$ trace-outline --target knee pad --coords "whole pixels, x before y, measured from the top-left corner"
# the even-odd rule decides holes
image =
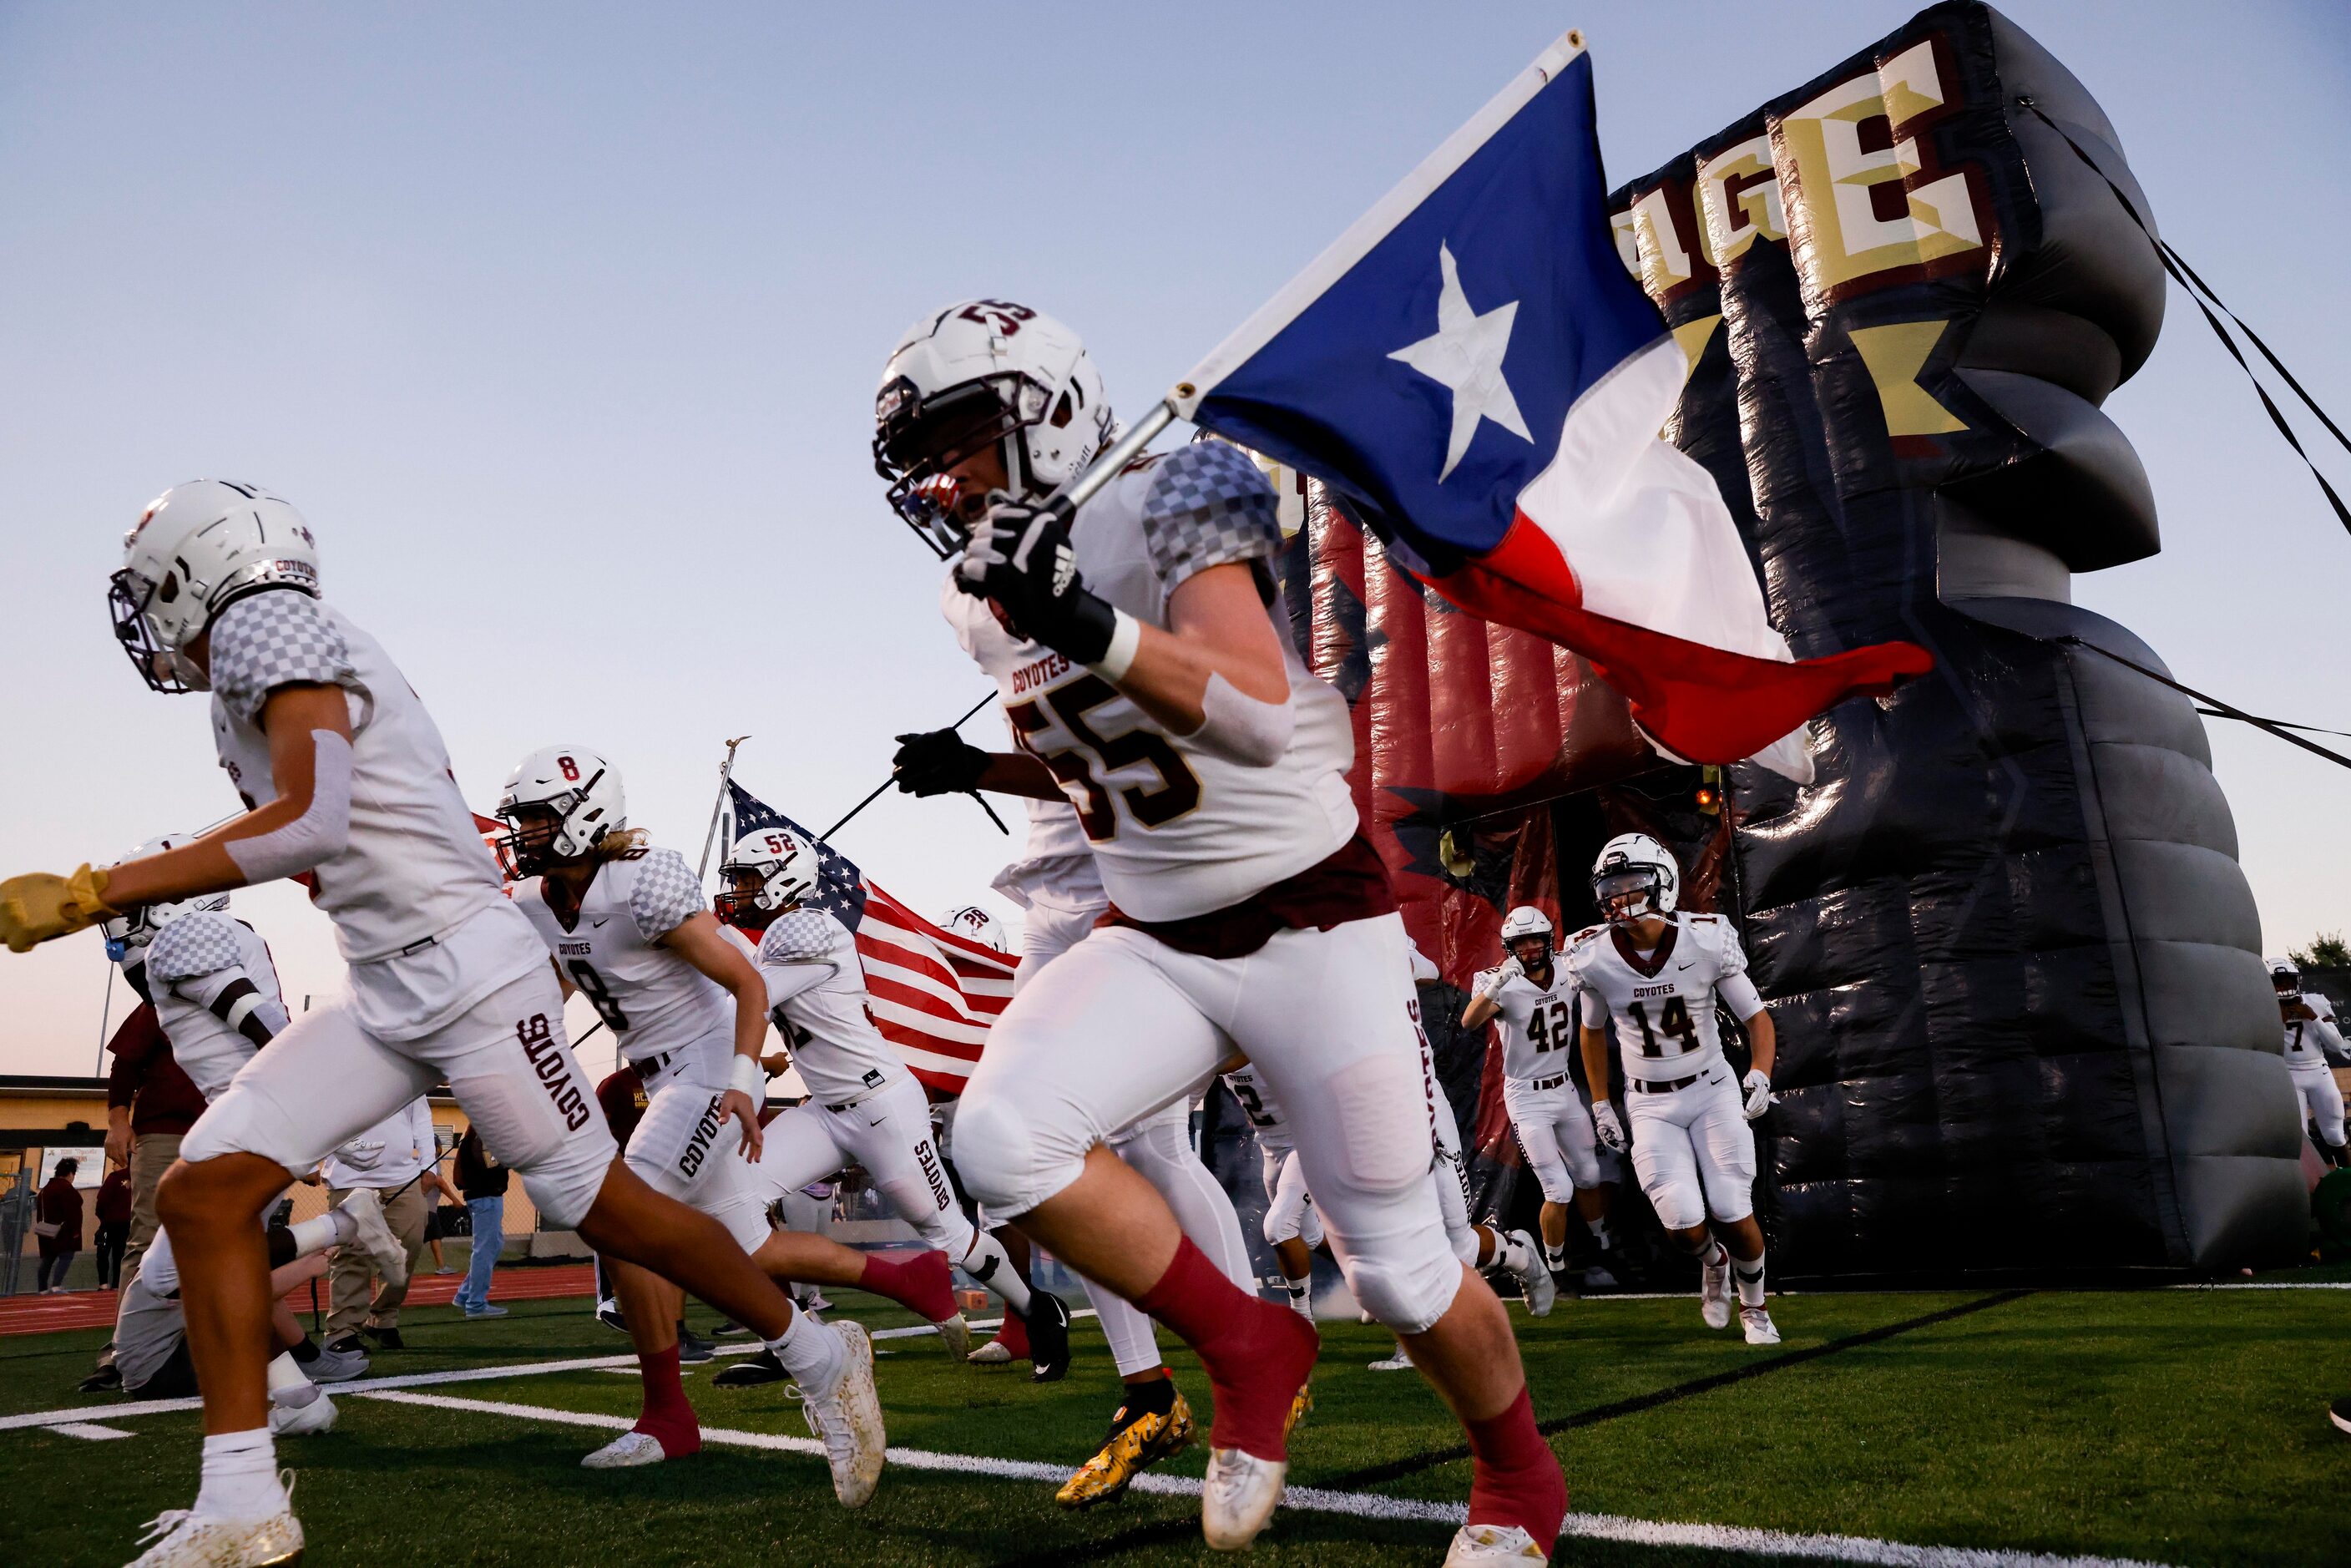
[[[1449,1249],[1430,1249],[1426,1256],[1407,1261],[1381,1258],[1352,1257],[1343,1264],[1343,1272],[1359,1305],[1389,1329],[1400,1334],[1416,1334],[1431,1327],[1450,1306],[1461,1282],[1460,1265]]]
[[[1081,1173],[1084,1148],[1056,1149],[1046,1147],[1026,1115],[1001,1094],[984,1093],[977,1097],[967,1095],[958,1112],[956,1128],[956,1164],[967,1191],[998,1222],[1015,1219],[1075,1181]]]

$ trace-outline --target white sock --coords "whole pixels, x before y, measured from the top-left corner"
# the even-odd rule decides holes
[[[1498,1249],[1501,1264],[1509,1271],[1515,1275],[1523,1276],[1531,1272],[1536,1266],[1536,1260],[1522,1242],[1512,1233],[1497,1233]]]
[[[281,1352],[269,1362],[266,1368],[267,1388],[274,1404],[289,1408],[300,1408],[306,1406],[318,1397],[320,1390],[307,1377],[289,1352]]]
[[[1762,1308],[1765,1304],[1765,1253],[1760,1251],[1752,1260],[1731,1260],[1731,1266],[1740,1303],[1743,1308]]]
[[[1030,1305],[1030,1293],[1000,1242],[986,1231],[979,1231],[959,1267],[979,1284],[994,1291],[1005,1300],[1011,1311],[1025,1319]]]
[[[1554,1272],[1565,1272],[1567,1266],[1567,1255],[1564,1241],[1555,1247],[1546,1240],[1542,1245],[1543,1257],[1546,1264]]]
[[[1284,1282],[1288,1291],[1290,1306],[1302,1316],[1311,1319],[1312,1315],[1311,1301],[1311,1276],[1304,1279],[1291,1280],[1285,1277]]]
[[[1604,1251],[1612,1249],[1614,1244],[1610,1227],[1604,1218],[1587,1220],[1587,1225],[1598,1247]]]
[[[246,1431],[209,1436],[204,1439],[201,1485],[193,1511],[211,1518],[238,1521],[263,1521],[288,1509],[289,1501],[277,1466],[272,1436],[266,1427]]]
[[[1707,1249],[1698,1255],[1703,1268],[1722,1268],[1729,1263],[1730,1259],[1727,1249],[1719,1239],[1709,1239]]]
[[[821,1399],[833,1394],[847,1367],[847,1346],[831,1329],[796,1309],[783,1337],[766,1343],[808,1398]]]
[[[358,1228],[356,1218],[338,1207],[312,1219],[298,1222],[288,1228],[295,1245],[297,1258],[308,1256],[331,1247],[348,1244],[356,1239]]]

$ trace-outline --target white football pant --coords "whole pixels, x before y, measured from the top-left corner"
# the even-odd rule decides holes
[[[2305,1120],[2315,1120],[2321,1139],[2335,1148],[2344,1145],[2346,1134],[2346,1111],[2341,1090],[2330,1071],[2323,1068],[2315,1071],[2291,1071]]]
[[[769,1202],[854,1164],[862,1167],[895,1212],[919,1233],[925,1246],[945,1251],[953,1264],[964,1265],[977,1233],[956,1201],[934,1141],[926,1098],[919,1082],[905,1074],[837,1111],[811,1100],[784,1112],[767,1126],[762,1159],[746,1166],[747,1183],[763,1215]],[[959,1113],[957,1134],[960,1147],[964,1124]]]
[[[650,1186],[716,1219],[747,1254],[755,1252],[771,1234],[767,1195],[750,1177],[755,1167],[739,1155],[745,1132],[737,1121],[718,1122],[718,1105],[727,1086],[727,1061],[733,1053],[731,1029],[670,1053],[657,1070],[640,1069],[648,1103],[624,1152],[627,1163]]]
[[[245,1068],[186,1134],[180,1157],[192,1163],[238,1151],[259,1155],[295,1173],[309,1171],[330,1152],[445,1080],[493,1156],[519,1173],[538,1212],[557,1228],[571,1228],[589,1212],[619,1150],[567,1040],[559,987],[550,967],[541,965],[499,988],[443,1027],[413,1040],[384,1040],[361,1027],[347,998],[299,1016]]]
[[[1504,1104],[1529,1166],[1534,1171],[1546,1202],[1568,1205],[1578,1187],[1590,1188],[1599,1186],[1596,1137],[1590,1112],[1571,1080],[1539,1091],[1531,1086],[1536,1080],[1505,1080]]]
[[[1294,1239],[1302,1239],[1310,1249],[1322,1244],[1324,1237],[1301,1166],[1293,1148],[1261,1147],[1261,1177],[1269,1204],[1262,1227],[1265,1239],[1271,1246]]]
[[[1196,1092],[1237,1049],[1255,1065],[1285,1109],[1305,1176],[1353,1294],[1381,1321],[1402,1334],[1424,1332],[1449,1308],[1461,1279],[1429,1181],[1433,1136],[1401,916],[1392,914],[1322,930],[1281,930],[1245,958],[1220,960],[1180,952],[1129,926],[1098,927],[1026,985],[997,1022],[957,1118],[958,1166],[970,1190],[996,1214],[1020,1216],[1078,1180],[1087,1151],[1123,1127]]]
[[[1683,1231],[1700,1226],[1709,1217],[1727,1224],[1750,1217],[1757,1163],[1752,1129],[1745,1118],[1740,1083],[1727,1064],[1718,1062],[1687,1089],[1654,1093],[1628,1091],[1626,1103],[1633,1164],[1642,1189],[1666,1228]]]

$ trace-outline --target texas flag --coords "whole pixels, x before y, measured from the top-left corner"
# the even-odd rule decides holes
[[[1761,585],[1728,510],[1707,471],[1657,434],[1680,397],[1687,362],[1655,307],[1621,263],[1606,214],[1588,55],[1570,32],[1196,369],[1169,400],[1177,414],[1330,485],[1406,570],[1465,611],[1544,636],[1586,657],[1662,747],[1687,760],[1719,763],[1752,757],[1802,781],[1812,773],[1799,727],[1849,694],[1879,695],[1932,665],[1923,648],[1893,642],[1799,663],[1768,620]]]

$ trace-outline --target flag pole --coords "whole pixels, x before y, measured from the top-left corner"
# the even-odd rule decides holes
[[[107,977],[103,1001],[94,1077],[105,1077],[104,1056],[108,1028],[110,1019],[111,985],[117,966],[110,958],[107,964]]]
[[[836,832],[852,820],[896,782],[895,769],[891,776],[886,779],[847,813],[821,833],[815,835],[818,842],[826,842]],[[999,694],[991,691],[946,728],[956,729],[998,698]],[[1009,832],[1001,821],[975,790],[973,796],[1002,831]],[[1109,466],[1106,456],[1105,462],[1096,466],[1106,473],[1114,473],[1115,469]],[[1096,482],[1094,488],[1100,488],[1100,482]],[[1092,479],[1093,470],[1086,477]],[[1086,482],[1082,478],[1079,483],[1082,485]]]
[[[716,831],[723,811],[733,764],[737,747],[751,737],[747,735],[727,740],[726,757],[722,765],[718,789],[701,855],[701,861],[697,872],[697,882],[706,877],[707,862]]]
[[[1071,512],[1087,502],[1177,417],[1176,397],[1190,395],[1193,390],[1187,382],[1156,405],[1123,434],[1071,487],[1054,501],[1057,506]]]

